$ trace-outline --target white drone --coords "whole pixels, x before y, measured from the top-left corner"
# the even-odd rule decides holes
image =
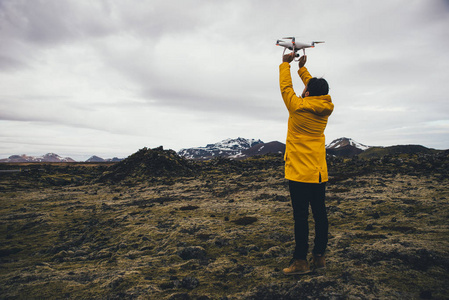
[[[296,51],[303,50],[303,54],[305,55],[305,49],[308,48],[314,48],[316,44],[320,43],[324,43],[324,41],[314,41],[309,44],[308,43],[298,42],[295,41],[295,37],[287,37],[276,41],[278,42],[275,45],[285,47],[283,53],[283,57],[287,48],[295,53],[295,57],[299,57],[301,55]]]

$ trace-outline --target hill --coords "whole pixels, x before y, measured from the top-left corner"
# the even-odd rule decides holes
[[[438,150],[430,149],[420,145],[395,145],[397,146],[381,147],[372,147],[363,152],[358,155],[362,158],[367,158],[382,157],[387,155],[410,154],[415,154],[419,153],[426,154],[430,154],[440,152],[445,150]]]
[[[194,174],[195,166],[186,159],[180,156],[174,150],[164,150],[162,147],[152,149],[144,148],[133,154],[123,160],[112,166],[103,174],[99,180],[101,182],[109,181],[118,182],[128,179],[138,179],[142,180],[154,177],[171,176],[169,177],[191,176]]]

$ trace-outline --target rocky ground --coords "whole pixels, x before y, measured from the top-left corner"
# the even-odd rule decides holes
[[[33,166],[29,172],[0,173],[0,299],[308,299],[449,299],[449,162],[448,153],[437,156],[389,157],[369,160],[351,159],[329,159],[331,179],[327,186],[327,203],[330,228],[327,269],[301,276],[284,276],[280,270],[289,264],[294,245],[292,213],[287,183],[283,178],[282,156],[265,156],[238,162],[219,159],[194,165],[173,162],[182,167],[182,176],[176,176],[176,168],[166,168],[171,171],[156,176],[143,172],[123,172],[124,166],[145,169],[142,165],[127,162],[107,168],[103,166]],[[313,243],[313,221],[311,217],[311,242]],[[178,158],[169,153],[169,163]]]

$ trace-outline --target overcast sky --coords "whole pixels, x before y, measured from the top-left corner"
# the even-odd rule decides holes
[[[335,108],[325,133],[327,144],[338,137],[350,137],[363,144],[385,146],[401,144],[418,144],[439,149],[449,149],[449,103],[447,93],[449,82],[449,1],[427,0],[329,1],[282,1],[238,0],[233,1],[169,0],[0,0],[0,159],[15,154],[41,155],[51,152],[81,160],[97,155],[104,158],[125,157],[144,147],[153,148],[162,145],[175,151],[237,137],[256,138],[268,142],[277,140],[285,143],[288,115],[279,92],[278,73],[283,48],[275,46],[276,40],[285,36],[296,36],[298,41],[324,40],[325,44],[306,50],[308,60],[306,65],[313,76],[327,78]],[[295,92],[301,93],[303,86],[297,74],[297,63],[292,63]]]

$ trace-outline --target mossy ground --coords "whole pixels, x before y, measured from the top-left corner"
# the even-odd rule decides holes
[[[394,298],[409,299],[429,298],[444,299],[449,295],[449,179],[440,172],[398,172],[384,166],[370,171],[362,165],[357,173],[358,160],[344,161],[330,166],[332,177],[327,186],[327,202],[330,230],[326,269],[302,276],[285,277],[280,271],[289,264],[294,245],[293,234],[293,221],[287,182],[283,178],[282,157],[268,156],[263,158],[235,163],[204,163],[201,172],[191,177],[163,177],[117,183],[86,183],[103,171],[83,166],[72,170],[46,171],[38,176],[0,175],[0,193],[0,299],[227,299],[288,299],[308,295],[313,298],[356,299]],[[313,245],[313,219],[310,215],[311,233],[309,245]],[[339,166],[348,168],[346,173],[338,172]]]

